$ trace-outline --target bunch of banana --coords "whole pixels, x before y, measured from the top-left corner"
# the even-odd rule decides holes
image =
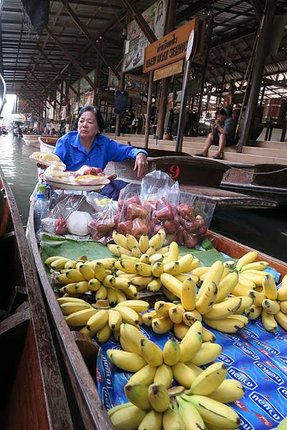
[[[62,312],[64,313],[67,324],[73,329],[80,329],[81,332],[89,336],[90,338],[95,337],[98,343],[106,342],[113,335],[115,339],[119,339],[120,326],[123,322],[137,327],[141,321],[140,313],[146,311],[149,306],[148,302],[141,300],[130,300],[121,302],[113,308],[108,307],[97,309],[82,299],[71,297],[63,297],[58,299]]]
[[[137,383],[148,385],[152,383],[157,383],[169,388],[174,380],[183,387],[189,388],[196,377],[202,370],[200,367],[214,361],[219,355],[222,349],[219,344],[208,342],[202,342],[202,325],[200,321],[196,321],[189,329],[182,341],[180,342],[173,338],[166,341],[163,350],[157,345],[149,339],[134,326],[127,324],[120,325],[120,342],[123,350],[113,349],[108,349],[107,354],[111,362],[121,369],[134,373],[129,380],[129,384],[133,384]]]
[[[254,305],[245,311],[250,319],[255,319],[261,316],[261,319],[264,327],[267,331],[276,332],[279,324],[283,329],[287,330],[287,275],[283,276],[281,287],[278,289],[275,281],[273,275],[265,273],[265,274],[262,280],[262,287],[260,291],[254,291],[255,295]]]

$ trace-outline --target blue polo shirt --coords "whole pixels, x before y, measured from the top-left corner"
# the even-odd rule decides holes
[[[81,145],[78,131],[71,131],[63,136],[57,141],[55,149],[53,153],[57,155],[65,164],[67,170],[76,171],[84,165],[92,167],[97,167],[104,169],[109,161],[122,161],[126,159],[135,159],[139,153],[143,153],[147,155],[146,151],[142,149],[137,149],[131,146],[119,143],[102,134],[99,134],[95,137],[89,152]]]

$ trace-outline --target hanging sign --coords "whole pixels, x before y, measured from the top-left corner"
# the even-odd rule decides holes
[[[159,69],[155,70],[153,80],[156,81],[182,72],[183,66],[183,60],[180,60],[174,63],[163,67]]]
[[[197,31],[198,21],[197,19],[193,19],[177,29],[169,33],[161,38],[155,42],[146,47],[145,52],[144,64],[143,69],[145,73],[150,71],[155,70],[178,61],[185,57],[189,39],[192,31],[195,33]],[[195,45],[193,51],[196,48]]]

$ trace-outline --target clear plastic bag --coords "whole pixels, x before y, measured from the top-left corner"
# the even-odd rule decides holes
[[[115,227],[115,215],[117,211],[117,208],[111,199],[110,202],[104,206],[104,210],[102,207],[97,211],[93,213],[93,218],[88,225],[88,229],[92,237],[92,239],[100,242],[106,244],[111,241],[112,237],[112,233]]]

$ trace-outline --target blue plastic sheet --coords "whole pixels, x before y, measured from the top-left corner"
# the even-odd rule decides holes
[[[249,430],[265,430],[275,428],[287,414],[287,333],[279,327],[277,334],[266,332],[259,318],[258,321],[250,321],[247,327],[236,334],[225,334],[212,329],[216,337],[216,342],[222,345],[222,353],[217,360],[225,363],[228,368],[228,377],[239,380],[243,385],[245,389],[244,397],[238,401],[230,404],[237,412],[241,419],[240,429]],[[107,410],[118,404],[127,402],[124,392],[124,386],[128,381],[131,374],[120,370],[109,361],[106,354],[107,348],[121,348],[118,342],[109,341],[100,348],[97,360],[97,388]],[[168,338],[173,337],[172,333],[157,336],[149,327],[141,327],[141,331],[162,348]]]

